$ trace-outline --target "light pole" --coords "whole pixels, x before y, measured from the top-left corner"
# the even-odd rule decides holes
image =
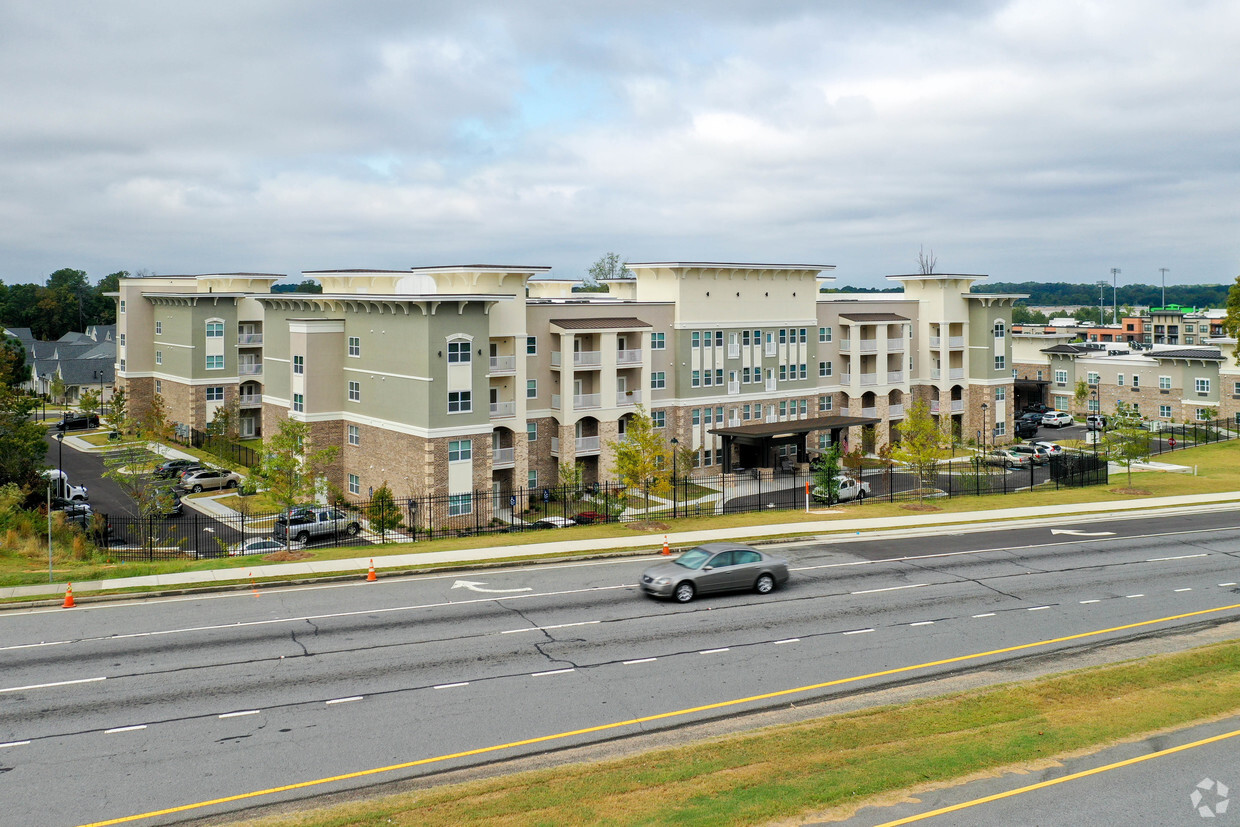
[[[983,440],[983,448],[987,447],[988,428],[989,428],[988,412],[989,406],[987,403],[983,402],[981,405],[983,416],[983,428],[982,432]]]
[[[1113,279],[1113,324],[1117,324],[1117,275],[1121,272],[1120,268],[1111,268],[1111,272]]]
[[[52,510],[51,506],[52,492],[52,483],[49,479],[48,484],[47,513],[48,525],[47,529],[48,535],[48,554],[49,576],[49,583],[53,583],[53,553],[52,530]]]
[[[65,490],[63,468],[63,450],[64,432],[57,432],[56,437],[58,444],[58,477],[57,484],[59,491],[59,496],[64,496]]]
[[[1095,417],[1095,425],[1101,424],[1100,411],[1098,403],[1098,392],[1096,388],[1091,393],[1093,403],[1092,406]],[[1094,430],[1094,452],[1097,458],[1099,430]]]
[[[1159,268],[1162,279],[1162,307],[1166,307],[1165,294],[1165,278],[1167,271],[1168,273],[1169,268],[1162,267],[1164,268]]]
[[[677,447],[679,443],[677,437],[672,437],[670,441],[672,448],[673,469],[672,470],[673,518],[676,518],[678,514],[677,503],[676,478],[677,478]]]

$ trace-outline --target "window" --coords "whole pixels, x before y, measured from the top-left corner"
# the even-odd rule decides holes
[[[1171,390],[1171,376],[1159,376],[1159,390]]]
[[[360,337],[348,337],[348,356],[353,357],[360,357],[361,346],[360,343]]]
[[[119,336],[119,345],[123,348],[126,344],[126,334],[122,333]]]
[[[833,341],[833,331],[831,327],[820,328],[820,341],[822,342],[829,343]]]
[[[1135,390],[1139,389],[1140,384],[1140,380],[1139,375],[1132,375],[1131,387]]]
[[[708,425],[713,423],[713,409],[708,407],[704,409],[704,417],[703,422]]]
[[[801,363],[799,371],[799,378],[804,379],[808,378],[808,363]]]
[[[1208,421],[1210,417],[1208,415],[1210,410],[1206,408],[1196,408],[1196,420],[1201,421]]]
[[[1100,410],[1100,402],[1096,399],[1092,398],[1087,401],[1087,410],[1091,413],[1098,413]]]
[[[787,415],[787,400],[781,400],[779,403],[779,414],[782,418]]]
[[[1006,388],[1002,387],[995,388],[994,397],[996,402],[1003,401],[1006,399]]]
[[[751,379],[751,375],[750,368],[746,366],[742,368],[742,384],[746,384],[750,383]]]
[[[1087,372],[1087,384],[1091,386],[1095,386],[1099,384],[1099,374],[1096,372]]]
[[[763,404],[756,404],[754,407],[754,419],[762,419],[763,415]]]
[[[1240,382],[1235,382],[1233,386],[1233,395],[1240,396]]]
[[[741,332],[741,342],[742,346],[749,346],[751,342],[750,330],[745,330]]]
[[[304,356],[296,355],[292,357],[292,370],[295,375],[299,375],[304,374]]]
[[[695,409],[697,408],[691,410],[691,422],[693,426],[697,426],[701,424],[701,409]]]
[[[1195,326],[1191,324],[1184,325],[1184,331],[1187,333],[1191,333],[1195,332]]]
[[[531,470],[528,472],[527,483],[527,487],[532,489],[537,487],[538,483],[537,470]]]
[[[537,388],[537,379],[527,380],[526,394],[527,399],[532,399],[537,398],[538,393]]]
[[[448,358],[447,360],[449,364],[466,364],[471,362],[471,342],[459,340],[448,341]]]
[[[155,321],[155,335],[162,335],[162,321]]]
[[[538,427],[536,421],[529,421],[527,424],[527,440],[532,442],[537,440],[538,436]]]
[[[362,494],[362,478],[355,474],[349,474],[349,494]]]
[[[1117,375],[1116,383],[1118,387],[1125,387],[1125,376],[1122,372]]]
[[[722,368],[717,368],[715,371],[715,385],[720,386],[724,384],[724,372]]]
[[[808,399],[799,400],[799,411],[802,416],[807,415],[808,411]]]
[[[1195,337],[1190,335],[1184,337],[1184,343],[1188,345],[1194,344]]]
[[[700,340],[701,336],[700,332],[694,330],[691,334],[691,349],[699,349],[701,344]]]
[[[460,516],[472,513],[472,494],[449,495],[449,516]]]
[[[803,344],[807,343],[807,336],[808,332],[806,328],[800,328],[799,331],[799,343]]]
[[[119,312],[122,314],[126,313],[126,300],[121,299],[119,302]]]
[[[651,411],[651,416],[652,426],[656,428],[664,428],[666,425],[666,412],[662,410]]]
[[[124,371],[126,370],[126,359],[122,358],[119,361],[119,370]]]
[[[1002,436],[1006,435],[1006,421],[998,421],[994,427],[994,432],[995,436]]]
[[[537,355],[537,339],[533,336],[527,336],[527,355]]]
[[[155,365],[162,365],[162,351],[157,350],[155,353]]]
[[[786,381],[787,377],[787,366],[782,364],[779,367],[779,381]]]
[[[224,323],[221,321],[212,321],[206,323],[206,338],[223,338],[224,332]]]
[[[472,391],[450,391],[448,394],[448,412],[453,413],[472,412]]]
[[[780,328],[779,331],[779,344],[787,344],[787,329]]]
[[[1170,405],[1159,405],[1158,412],[1159,410],[1158,417],[1168,419],[1172,417],[1172,409]]]
[[[833,399],[829,396],[820,396],[818,402],[819,411],[822,412],[831,411],[833,406]]]
[[[356,381],[348,381],[348,400],[352,402],[360,402],[361,396],[360,382]]]
[[[162,394],[162,381],[157,379],[154,383],[154,390],[155,394]]]
[[[222,370],[224,367],[224,355],[207,355],[206,358],[205,368],[208,370]]]
[[[651,333],[651,350],[660,350],[665,349],[666,345],[665,338],[665,333],[661,332]]]
[[[691,372],[691,387],[699,387],[701,383],[700,376],[700,371],[696,370]]]
[[[706,369],[704,373],[703,381],[703,385],[708,387],[713,385],[714,374],[710,369]]]
[[[1064,386],[1067,384],[1067,370],[1058,369],[1054,371],[1054,380],[1057,385]]]
[[[464,439],[462,440],[450,440],[448,450],[448,462],[455,462],[468,461],[472,459],[472,439]]]
[[[1209,378],[1195,378],[1195,389],[1198,394],[1209,394],[1211,385]]]
[[[661,371],[651,372],[651,389],[664,389],[666,386],[666,379],[665,372]]]
[[[353,425],[347,425],[347,441],[349,446],[360,446],[360,430],[359,426]]]
[[[224,386],[207,386],[205,394],[205,398],[207,402],[224,402]]]
[[[294,393],[292,397],[292,408],[294,412],[304,412],[304,396],[301,394]]]
[[[1006,328],[1005,324],[1002,320],[998,320],[994,323],[993,330],[994,338],[999,339],[1005,338],[1006,334]]]
[[[751,416],[751,407],[748,403],[742,407],[742,420],[749,420]]]
[[[1005,355],[1000,354],[994,356],[994,370],[1001,371],[1006,369],[1006,362]]]
[[[715,335],[715,347],[723,347],[723,342],[724,338],[723,331],[716,331],[714,335]]]
[[[1069,406],[1069,397],[1064,395],[1053,396],[1053,405],[1056,410],[1061,410],[1066,411]]]

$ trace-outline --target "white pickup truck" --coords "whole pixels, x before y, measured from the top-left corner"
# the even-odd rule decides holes
[[[855,500],[861,501],[871,495],[870,483],[842,475],[838,480],[838,488],[834,502],[845,502]],[[826,487],[817,486],[811,491],[814,499],[824,502],[828,500]]]

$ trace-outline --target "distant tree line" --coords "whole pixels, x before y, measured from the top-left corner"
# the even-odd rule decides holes
[[[129,272],[121,271],[106,276],[96,285],[91,285],[85,271],[65,268],[51,274],[44,285],[30,284],[7,285],[0,280],[0,323],[8,327],[29,327],[36,339],[48,341],[56,340],[69,331],[84,331],[89,325],[105,325],[115,323],[115,299],[104,294],[117,291],[120,278],[129,276]]]
[[[998,282],[972,286],[972,292],[997,293],[1026,293],[1030,296],[1020,304],[1046,307],[1082,305],[1098,307],[1101,288],[1096,284],[1088,284],[1057,282],[1030,282],[1010,283]],[[1197,308],[1222,308],[1226,303],[1229,284],[1200,284],[1196,285],[1168,285],[1166,292],[1166,303]],[[1162,306],[1162,287],[1158,285],[1129,284],[1119,286],[1117,292],[1119,306],[1146,307]],[[1109,308],[1114,296],[1109,283],[1103,292],[1103,303]]]

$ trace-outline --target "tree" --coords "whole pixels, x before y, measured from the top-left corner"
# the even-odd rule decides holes
[[[1223,321],[1223,327],[1227,336],[1240,340],[1240,274],[1228,290],[1226,302],[1226,315]],[[1240,366],[1240,346],[1236,346],[1235,351],[1236,364]]]
[[[99,411],[101,407],[101,400],[100,393],[96,388],[83,389],[79,398],[79,407],[83,413],[90,415]]]
[[[613,453],[616,470],[622,484],[643,489],[649,497],[650,493],[667,494],[670,488],[671,453],[669,444],[654,426],[644,406],[638,405],[635,413],[628,418],[624,438],[608,444]]]
[[[326,474],[326,469],[336,460],[339,450],[335,445],[315,450],[310,439],[310,427],[308,423],[286,419],[280,422],[277,432],[264,441],[260,451],[260,461],[251,471],[251,475],[268,491],[268,496],[285,510],[291,510],[299,503],[314,496],[317,478]]]
[[[239,409],[239,401],[235,398],[231,402],[221,405],[215,409],[212,419],[207,428],[208,435],[213,438],[220,438],[228,440],[236,439],[238,429]]]
[[[825,452],[821,454],[813,466],[814,472],[814,487],[815,495],[821,497],[825,496],[828,507],[834,503],[839,491],[840,464],[842,453],[838,444],[832,444]]]
[[[932,250],[927,254],[923,247],[920,247],[917,259],[918,265],[918,273],[922,275],[927,275],[934,274],[937,263],[937,258]]]
[[[8,336],[0,335],[0,385],[10,388],[16,388],[29,379],[31,368],[25,364],[25,349],[21,342],[15,338]]]
[[[374,492],[367,509],[371,529],[380,531],[381,537],[381,542],[386,542],[386,533],[401,526],[403,520],[401,509],[397,506],[392,492],[386,480],[382,486]]]
[[[161,442],[170,441],[174,435],[174,429],[167,417],[167,409],[161,394],[154,394],[151,401],[139,424],[140,432],[145,439]]]
[[[1077,405],[1078,410],[1084,410],[1085,404],[1089,397],[1090,389],[1087,382],[1083,379],[1078,379],[1074,388],[1074,399]]]
[[[1116,405],[1115,413],[1105,433],[1104,438],[1108,460],[1117,462],[1127,470],[1128,487],[1131,487],[1132,464],[1146,460],[1149,456],[1151,445],[1151,436],[1140,413],[1131,406],[1119,401]]]
[[[892,452],[893,458],[909,466],[917,478],[919,499],[923,498],[929,481],[936,478],[938,463],[948,454],[942,444],[942,433],[931,415],[926,400],[919,399],[906,408],[905,419],[900,429],[901,439]]]
[[[587,286],[610,280],[635,278],[635,274],[627,268],[627,263],[622,261],[621,256],[613,252],[608,252],[590,266],[586,280]]]
[[[53,376],[49,385],[49,394],[53,403],[58,399],[66,401],[67,386],[59,372],[56,372]]]
[[[115,390],[111,399],[106,420],[113,432],[122,432],[128,425],[128,402],[126,390],[122,387]]]
[[[17,394],[12,388],[0,387],[0,486],[11,483],[19,486],[24,494],[32,497],[43,488],[44,482],[40,476],[47,450],[45,439],[46,431],[42,425],[29,417],[37,404],[36,398]]]

